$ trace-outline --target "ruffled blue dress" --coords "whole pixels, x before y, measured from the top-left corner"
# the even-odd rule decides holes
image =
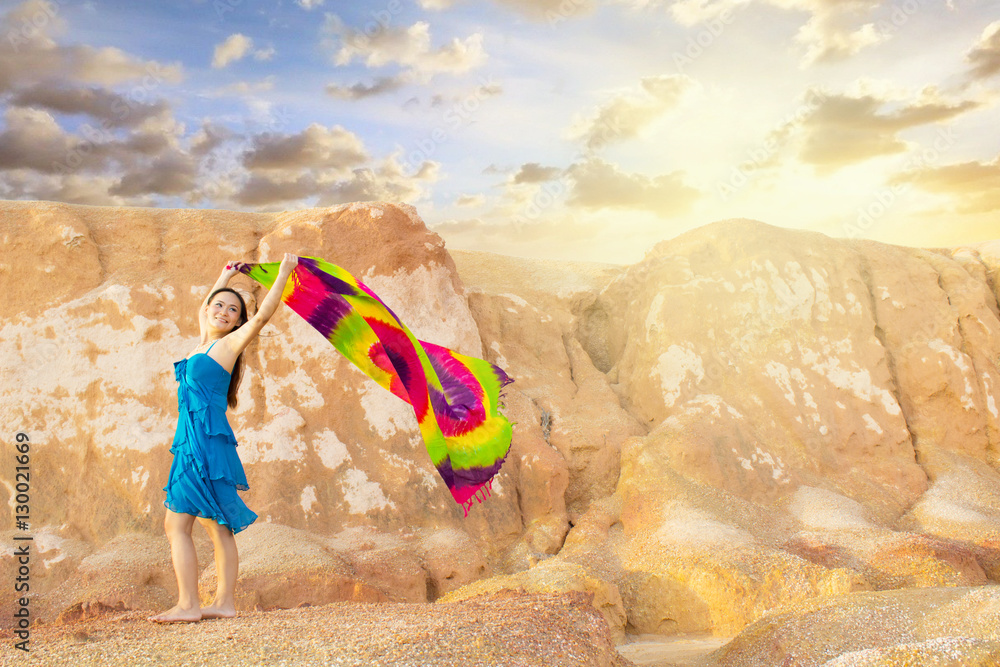
[[[236,491],[249,489],[243,466],[236,451],[237,442],[226,416],[228,389],[231,375],[220,364],[209,356],[206,351],[174,363],[175,376],[179,383],[178,394],[179,417],[175,436],[170,450],[174,457],[167,482],[165,506],[175,512],[208,518],[228,527],[235,533],[240,532],[256,520],[257,515],[248,508]]]

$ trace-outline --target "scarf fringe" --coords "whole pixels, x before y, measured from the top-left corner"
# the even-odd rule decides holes
[[[492,495],[491,490],[493,479],[492,477],[487,483],[479,487],[473,496],[469,500],[464,503],[464,518],[466,518],[472,506],[474,499],[477,503],[482,504],[486,498]]]

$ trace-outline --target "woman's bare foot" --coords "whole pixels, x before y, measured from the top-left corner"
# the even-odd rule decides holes
[[[220,618],[232,618],[236,616],[236,611],[234,605],[220,605],[214,602],[210,606],[201,608],[201,618],[205,619]]]
[[[149,621],[160,623],[182,623],[197,622],[203,618],[201,611],[198,607],[190,609],[186,609],[177,605],[166,611],[148,618]]]

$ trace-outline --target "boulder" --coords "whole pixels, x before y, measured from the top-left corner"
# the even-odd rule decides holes
[[[973,588],[923,588],[876,592],[862,592],[807,601],[778,610],[748,627],[730,642],[710,655],[703,663],[704,667],[745,667],[782,664],[802,666],[845,667],[849,665],[882,666],[906,664],[964,666],[995,665],[1000,654],[1000,586]]]
[[[592,596],[591,604],[603,615],[615,643],[620,644],[625,640],[625,614],[621,597],[616,586],[588,575],[584,568],[576,564],[551,559],[542,562],[527,570],[511,575],[500,575],[476,581],[453,591],[437,600],[442,603],[457,602],[502,591],[518,591],[533,594],[576,592],[587,593]]]

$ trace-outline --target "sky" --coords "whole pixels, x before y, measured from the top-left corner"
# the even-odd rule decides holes
[[[328,0],[176,0],[172,2],[2,0],[0,12],[0,198],[100,205],[279,211],[370,201],[406,202],[453,248],[538,258],[633,264],[658,242],[720,219],[747,218],[785,227],[914,246],[950,246],[1000,238],[1000,0],[378,0],[369,3]]]

